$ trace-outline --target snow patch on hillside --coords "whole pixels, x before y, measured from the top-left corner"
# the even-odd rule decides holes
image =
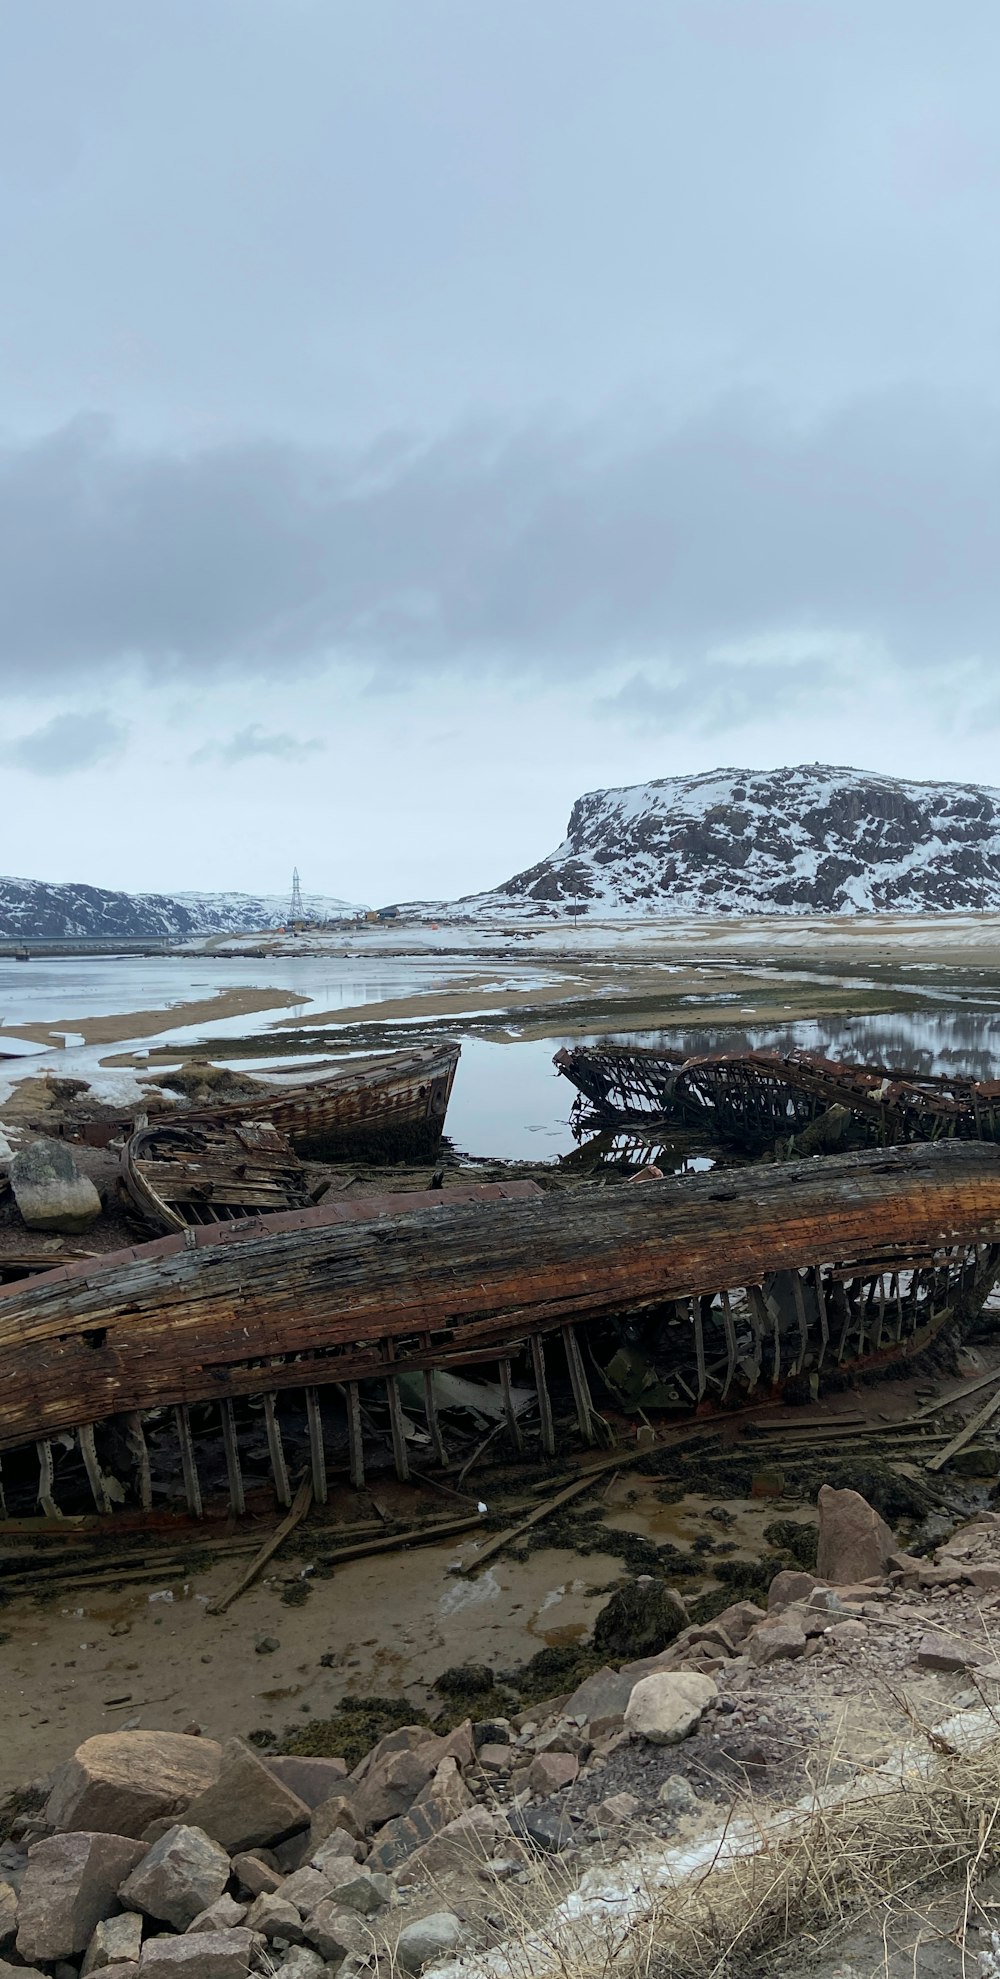
[[[573,906],[598,914],[796,914],[997,910],[1000,906],[1000,790],[984,786],[907,781],[823,764],[761,772],[731,769],[588,793],[573,806],[566,839],[553,853],[495,890],[462,903],[475,911],[512,905]]]

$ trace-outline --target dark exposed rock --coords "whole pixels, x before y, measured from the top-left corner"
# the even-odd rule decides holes
[[[509,880],[487,899],[582,904],[592,911],[610,907],[682,912],[850,913],[859,911],[994,910],[1000,905],[1000,792],[972,785],[909,782],[845,768],[812,765],[761,772],[727,769],[586,794],[573,805],[565,842],[550,856]]]

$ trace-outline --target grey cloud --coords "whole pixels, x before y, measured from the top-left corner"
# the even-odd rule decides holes
[[[4,746],[0,756],[11,766],[44,776],[60,776],[77,771],[90,769],[121,754],[127,738],[128,729],[102,710],[87,714],[64,714],[56,716],[44,725]]]
[[[638,670],[612,695],[600,697],[594,705],[598,715],[615,718],[637,731],[685,729],[706,736],[749,725],[780,710],[785,716],[806,709],[815,714],[842,701],[856,689],[856,679],[831,656],[783,663],[763,660],[735,663],[719,660],[679,674],[663,683]]]
[[[285,733],[268,733],[257,724],[252,724],[223,741],[213,741],[205,744],[192,754],[190,763],[198,765],[213,761],[234,765],[260,757],[291,761],[298,761],[324,749],[326,745],[318,737],[303,741]]]
[[[82,420],[43,442],[0,449],[0,667],[11,687],[60,688],[81,673],[142,666],[160,678],[254,675],[275,680],[336,658],[362,661],[389,677],[437,668],[503,668],[522,676],[563,678],[603,666],[670,662],[696,679],[707,650],[726,643],[818,631],[879,642],[902,664],[994,654],[1000,639],[1000,413],[992,404],[910,390],[857,399],[810,425],[796,424],[767,399],[728,398],[689,418],[468,425],[430,442],[395,434],[353,453],[262,441],[175,455],[124,448],[101,420]]]

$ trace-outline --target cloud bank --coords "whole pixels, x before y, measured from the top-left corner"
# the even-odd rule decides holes
[[[993,655],[1000,641],[1000,411],[995,405],[912,390],[859,398],[811,425],[796,424],[767,399],[727,398],[683,422],[608,416],[582,425],[550,419],[463,427],[433,441],[394,435],[353,453],[280,442],[216,446],[180,455],[123,447],[105,421],[84,418],[42,442],[0,447],[0,673],[11,690],[54,691],[127,669],[202,681],[235,673],[276,681],[332,660],[360,661],[391,679],[430,669],[498,669],[548,682],[604,666],[670,660],[694,682],[703,653],[736,642],[786,642],[824,635],[876,643],[904,665]],[[257,738],[251,727],[226,746],[238,756],[295,750],[294,737]]]

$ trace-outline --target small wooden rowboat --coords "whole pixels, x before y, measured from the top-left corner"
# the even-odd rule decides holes
[[[278,1500],[290,1498],[281,1421],[305,1424],[314,1496],[325,1500],[331,1435],[344,1438],[345,1470],[359,1487],[365,1479],[363,1392],[387,1405],[397,1470],[408,1474],[399,1375],[424,1377],[429,1438],[439,1461],[444,1451],[434,1398],[434,1373],[492,1366],[509,1401],[513,1368],[536,1389],[541,1447],[555,1453],[553,1394],[571,1397],[582,1437],[593,1442],[600,1431],[586,1367],[601,1374],[600,1403],[635,1388],[635,1355],[647,1362],[654,1407],[731,1406],[857,1366],[879,1366],[919,1352],[943,1325],[975,1317],[1000,1273],[1000,1148],[953,1142],[552,1195],[525,1183],[344,1203],[184,1231],[128,1252],[43,1273],[27,1285],[0,1286],[0,1443],[7,1477],[51,1509],[60,1452],[77,1453],[99,1511],[120,1500],[152,1504],[148,1427],[173,1417],[173,1452],[192,1514],[202,1506],[190,1411],[221,1440],[232,1510],[243,1510],[246,1438],[264,1433]],[[508,1427],[515,1448],[522,1434],[511,1402]]]
[[[303,1167],[288,1141],[268,1119],[252,1118],[222,1122],[185,1119],[138,1128],[126,1143],[121,1156],[121,1177],[130,1199],[153,1228],[172,1230],[313,1206]]]

